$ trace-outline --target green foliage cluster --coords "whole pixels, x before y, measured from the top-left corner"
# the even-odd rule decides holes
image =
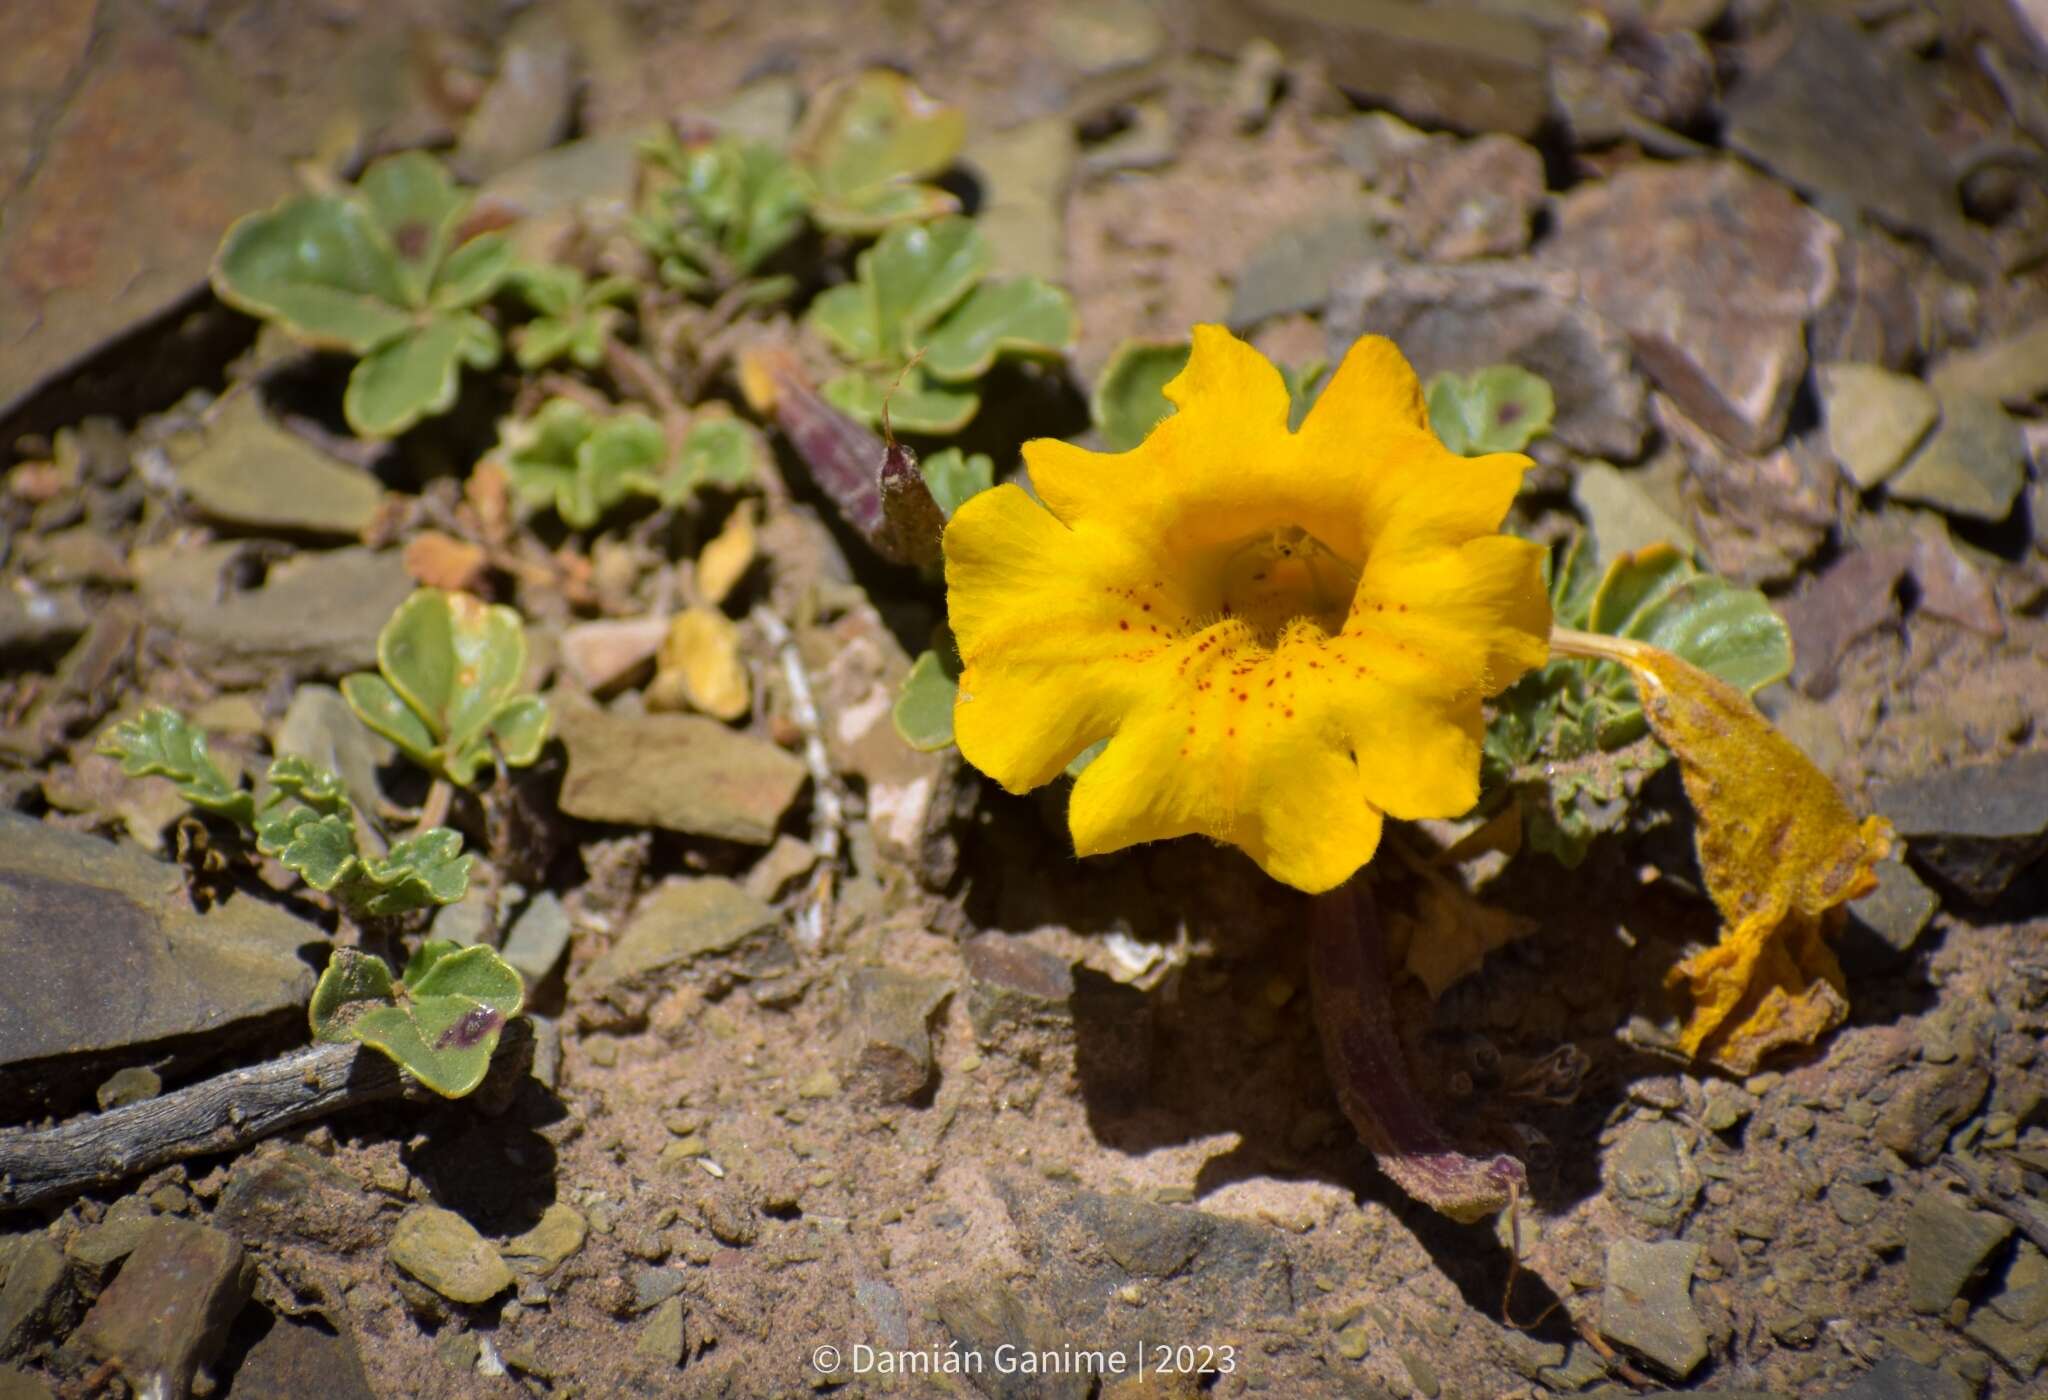
[[[308,1012],[313,1037],[320,1042],[361,1042],[387,1055],[433,1091],[451,1099],[469,1094],[482,1083],[504,1026],[523,1007],[524,987],[520,974],[489,947],[430,938],[410,958],[401,979],[394,980],[388,965],[380,958],[346,947],[336,949],[316,986]]]
[[[110,729],[98,751],[118,760],[128,776],[161,775],[176,784],[180,796],[193,806],[250,830],[258,850],[294,871],[309,886],[329,895],[357,918],[387,916],[455,902],[466,892],[472,856],[462,853],[462,838],[450,828],[435,828],[396,843],[381,857],[362,852],[355,817],[341,782],[333,773],[298,756],[281,756],[271,763],[262,788],[254,792],[226,778],[210,755],[206,736],[175,710],[158,707]]]
[[[556,396],[531,417],[504,419],[494,454],[516,495],[528,508],[552,508],[565,525],[588,530],[629,499],[642,495],[674,508],[705,487],[740,488],[756,480],[767,464],[768,449],[759,432],[715,402],[695,413],[673,450],[665,427],[646,413],[626,408],[603,417],[581,401]]]
[[[1488,785],[1513,792],[1522,805],[1526,840],[1572,867],[1581,861],[1595,836],[1621,826],[1635,786],[1669,758],[1648,732],[1634,686],[1622,666],[1557,659],[1520,680],[1495,701],[1483,748]],[[1793,662],[1789,632],[1760,592],[1740,588],[1696,565],[1668,543],[1622,555],[1602,566],[1579,534],[1563,546],[1548,574],[1554,620],[1559,626],[1645,641],[1670,652],[1750,694],[1788,675]]]
[[[425,588],[405,599],[380,631],[377,648],[379,671],[355,673],[342,680],[342,693],[363,723],[398,746],[415,763],[459,787],[469,787],[494,754],[511,766],[528,766],[538,758],[551,724],[550,711],[541,696],[521,692],[528,655],[523,621],[513,608],[486,604],[466,593]]]
[[[462,366],[485,369],[497,364],[502,348],[498,331],[477,309],[494,294],[513,268],[511,247],[501,234],[468,229],[471,195],[455,186],[440,162],[422,152],[405,152],[373,163],[355,188],[342,193],[294,196],[268,211],[246,216],[231,226],[212,264],[211,283],[224,302],[275,323],[306,345],[357,355],[344,398],[343,409],[352,431],[364,438],[390,437],[454,405]]]
[[[974,384],[1005,356],[1057,357],[1071,343],[1077,329],[1073,305],[1065,290],[1031,277],[987,280],[991,256],[985,239],[970,219],[948,215],[933,222],[893,227],[856,259],[857,280],[825,291],[813,301],[805,319],[852,367],[823,385],[826,398],[855,419],[873,425],[881,420],[885,403],[893,425],[912,432],[947,436],[964,428],[981,406]]]

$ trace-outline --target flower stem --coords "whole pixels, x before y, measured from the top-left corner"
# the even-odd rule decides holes
[[[1550,648],[1553,657],[1567,657],[1589,660],[1614,662],[1626,665],[1642,657],[1645,652],[1657,650],[1643,643],[1631,639],[1561,627],[1553,627],[1550,636]]]
[[[1506,1207],[1525,1188],[1526,1174],[1522,1162],[1505,1153],[1482,1159],[1461,1153],[1441,1132],[1411,1077],[1394,1023],[1381,926],[1367,885],[1359,879],[1311,901],[1313,1003],[1326,1065],[1343,1110],[1385,1174],[1411,1196],[1459,1222],[1471,1222]]]

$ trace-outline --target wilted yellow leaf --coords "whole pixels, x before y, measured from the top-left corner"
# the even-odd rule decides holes
[[[1424,984],[1432,1000],[1439,999],[1450,986],[1480,967],[1486,954],[1536,930],[1538,924],[1532,919],[1484,904],[1455,879],[1437,870],[1418,866],[1421,881],[1415,892],[1412,912],[1390,909],[1385,916],[1389,956]]]
[[[722,603],[751,565],[756,555],[755,508],[753,500],[741,501],[718,535],[701,550],[696,563],[697,588],[705,603],[715,607]]]
[[[723,720],[736,720],[746,715],[750,707],[750,678],[739,653],[739,631],[733,622],[714,609],[696,606],[676,615],[657,655],[657,674],[646,690],[646,704],[651,711],[690,708]]]
[[[1875,887],[1874,866],[1891,848],[1891,828],[1878,816],[1859,822],[1832,783],[1735,688],[1661,649],[1623,639],[1560,631],[1552,641],[1557,650],[1622,662],[1633,675],[1649,724],[1680,761],[1686,792],[1697,813],[1697,848],[1703,875],[1724,924],[1719,944],[1678,964],[1669,980],[1690,990],[1693,1008],[1679,1039],[1686,1050],[1734,1072],[1749,1073],[1768,1052],[1786,1045],[1807,1044],[1842,1021],[1847,1009],[1842,972],[1827,940],[1846,917],[1842,905]]]

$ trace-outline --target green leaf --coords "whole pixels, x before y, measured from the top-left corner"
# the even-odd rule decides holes
[[[906,357],[922,333],[968,295],[987,270],[989,256],[985,242],[970,219],[952,216],[927,224],[906,225],[892,229],[856,260],[860,280],[872,284],[878,341],[884,353],[898,360]]]
[[[1073,303],[1064,290],[1028,276],[1000,282],[980,284],[937,325],[923,345],[922,367],[935,379],[956,382],[977,378],[991,368],[1000,354],[1058,355],[1072,344],[1076,331]]]
[[[176,783],[180,797],[196,807],[245,825],[253,825],[256,811],[253,795],[228,781],[211,758],[205,733],[190,726],[178,711],[155,706],[133,719],[114,726],[101,738],[96,751],[119,760],[123,772],[130,777],[161,775]]]
[[[491,949],[479,946],[457,950],[444,941],[429,941],[411,961],[404,982],[396,985],[383,961],[348,948],[337,949],[315,990],[308,1017],[315,1039],[329,1043],[357,1041],[382,1052],[434,1091],[451,1098],[465,1095],[482,1083],[505,1023],[522,1008],[524,987],[518,974]]]
[[[1513,365],[1497,365],[1466,374],[1446,372],[1431,377],[1426,393],[1431,428],[1449,451],[1461,455],[1522,451],[1530,441],[1548,431],[1554,415],[1554,396],[1546,380]]]
[[[267,781],[272,793],[297,800],[321,814],[346,814],[349,810],[348,794],[339,777],[331,771],[299,755],[289,754],[275,759],[269,768]]]
[[[436,739],[425,722],[380,674],[364,672],[343,677],[339,687],[354,713],[368,728],[394,743],[414,762],[431,767],[435,761]]]
[[[930,384],[918,369],[911,368],[897,380],[880,378],[853,370],[827,381],[819,390],[824,398],[845,413],[868,426],[879,426],[885,404],[893,430],[943,437],[960,431],[972,420],[980,405],[979,395],[970,391],[945,388]]]
[[[1289,430],[1297,432],[1319,396],[1329,364],[1325,358],[1316,357],[1297,367],[1278,366],[1290,397]]]
[[[994,469],[992,459],[984,453],[964,454],[958,447],[947,447],[924,458],[919,465],[926,484],[944,516],[949,520],[959,506],[974,495],[993,486]]]
[[[551,729],[552,713],[545,699],[537,695],[528,695],[509,700],[493,714],[487,732],[488,737],[510,766],[525,767],[536,761]]]
[[[810,180],[813,217],[829,231],[870,234],[901,220],[930,218],[958,207],[946,192],[917,183],[944,170],[954,159],[965,140],[965,116],[960,109],[934,102],[901,75],[887,70],[870,70],[831,86],[813,101],[793,142],[793,154]]]
[[[347,816],[338,814],[323,815],[305,806],[276,809],[277,819],[258,829],[258,847],[300,876],[311,887],[324,893],[333,891],[356,870],[357,856],[353,823]]]
[[[430,297],[431,304],[437,309],[451,311],[467,309],[490,298],[506,280],[515,263],[512,244],[502,234],[491,232],[473,237],[456,248],[439,270]]]
[[[315,987],[309,1007],[309,1025],[316,1041],[335,1043],[356,1039],[350,1032],[351,1023],[363,1012],[393,1004],[396,992],[389,968],[381,959],[350,947],[336,947]]]
[[[506,1018],[494,1009],[462,997],[433,997],[419,999],[406,1008],[391,1007],[368,1010],[351,1024],[349,1037],[381,1051],[411,1073],[422,1085],[447,1098],[462,1098],[483,1082]]]
[[[829,288],[816,296],[804,318],[842,357],[853,363],[861,364],[882,360],[884,352],[877,314],[874,285],[865,279]]]
[[[954,743],[953,712],[958,690],[958,664],[934,650],[921,652],[902,684],[892,710],[892,719],[898,733],[912,748],[928,752],[946,748]]]
[[[298,196],[265,213],[246,215],[230,228],[211,266],[211,281],[221,300],[249,314],[276,321],[303,344],[363,354],[405,333],[413,322],[406,310],[406,289],[393,251],[362,204],[341,196]]]
[[[701,410],[685,434],[676,462],[659,479],[651,476],[635,481],[636,488],[657,496],[666,507],[675,507],[706,487],[736,489],[756,482],[768,459],[768,447],[757,428],[729,414]]]
[[[527,651],[523,622],[516,610],[500,605],[487,605],[469,594],[436,589],[419,589],[401,605],[378,635],[379,670],[445,746],[460,746],[482,732],[498,709],[511,698],[524,675]]]
[[[435,905],[448,905],[460,901],[466,892],[474,855],[463,854],[461,834],[442,826],[394,843],[385,857],[363,860],[353,886],[346,892],[349,904],[363,913],[380,917]]]
[[[557,509],[565,523],[588,530],[629,495],[635,483],[658,477],[668,454],[667,438],[661,426],[645,414],[625,411],[597,424],[577,449],[571,489],[565,500],[558,492]]]
[[[538,369],[565,355],[581,367],[594,370],[602,361],[605,341],[624,315],[613,303],[632,294],[635,284],[625,277],[606,277],[592,284],[575,268],[553,264],[520,264],[512,268],[508,279],[539,316],[511,332],[516,362],[525,370]]]
[[[523,1005],[524,989],[521,975],[488,945],[457,946],[448,940],[429,940],[408,964],[403,982],[413,997],[461,996],[494,1009],[507,1018],[519,1013]]]
[[[1097,381],[1091,399],[1092,417],[1111,452],[1126,452],[1138,446],[1157,423],[1174,413],[1174,405],[1164,397],[1163,388],[1183,370],[1192,351],[1189,341],[1153,341],[1133,339],[1119,343]]]
[[[427,417],[439,415],[454,406],[462,365],[483,370],[496,364],[502,348],[495,328],[473,312],[454,312],[434,318],[409,333],[378,347],[358,363],[349,379],[343,401],[344,414],[352,430],[360,437],[375,439],[395,436]]]
[[[470,196],[457,188],[442,163],[426,152],[414,150],[391,155],[372,163],[357,184],[357,193],[394,253],[407,306],[424,307],[440,266],[454,240],[457,225],[470,204]]]

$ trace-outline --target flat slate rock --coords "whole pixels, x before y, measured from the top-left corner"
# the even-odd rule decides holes
[[[1706,1358],[1708,1335],[1690,1300],[1690,1281],[1702,1249],[1698,1244],[1679,1241],[1645,1243],[1624,1236],[1608,1245],[1599,1327],[1603,1337],[1636,1351],[1670,1375],[1683,1379]]]
[[[1950,392],[1941,399],[1941,421],[1915,455],[1886,484],[1890,495],[1931,505],[1947,514],[1994,522],[2007,518],[2027,480],[2028,447],[2020,424],[1992,399]]]
[[[323,1400],[375,1400],[354,1344],[348,1339],[315,1324],[278,1316],[237,1367],[230,1383],[229,1400],[255,1400],[259,1397],[319,1396]]]
[[[181,1397],[190,1394],[196,1372],[219,1355],[233,1321],[250,1297],[254,1274],[241,1243],[221,1230],[191,1222],[165,1218],[151,1225],[110,1286],[100,1296],[73,1338],[88,1354],[115,1362],[137,1393]]]
[[[613,716],[600,711],[564,706],[558,713],[558,731],[568,754],[568,770],[560,792],[560,807],[566,814],[586,820],[645,826],[760,846],[771,845],[780,823],[808,776],[802,761],[768,741],[738,733],[713,719],[683,715]]]
[[[229,397],[206,428],[202,441],[178,466],[179,485],[206,516],[232,525],[339,536],[359,536],[375,517],[384,490],[371,474],[337,459],[271,420],[258,393],[245,391]]]
[[[1952,768],[1892,783],[1876,792],[1875,805],[1907,842],[1915,858],[1979,903],[1994,902],[2021,872],[2048,852],[2048,751],[2036,750],[1995,762]]]
[[[90,1101],[94,1087],[123,1061],[190,1060],[262,1031],[302,1019],[315,979],[302,950],[327,945],[324,933],[271,904],[238,895],[200,914],[191,906],[182,870],[125,847],[0,812],[0,954],[11,973],[0,986],[0,1111],[17,1120],[38,1112],[63,1112]]]
[[[1586,299],[1627,335],[1652,378],[1693,419],[1740,453],[1764,453],[1783,438],[1793,398],[1806,373],[1805,324],[1837,290],[1840,230],[1778,185],[1731,159],[1639,163],[1608,179],[1579,186],[1558,201],[1554,231],[1545,246],[1543,262],[1575,273]]]
[[[1919,380],[1875,365],[1843,362],[1817,366],[1815,375],[1823,408],[1828,445],[1839,466],[1860,490],[1879,484],[1902,466],[1941,415],[1935,393]]]
[[[137,562],[138,586],[150,618],[168,627],[212,664],[281,665],[298,672],[336,677],[375,666],[377,633],[415,586],[398,552],[354,547],[296,554],[271,568],[258,587],[240,588],[232,581],[245,546],[229,541],[192,549],[156,552]]]

